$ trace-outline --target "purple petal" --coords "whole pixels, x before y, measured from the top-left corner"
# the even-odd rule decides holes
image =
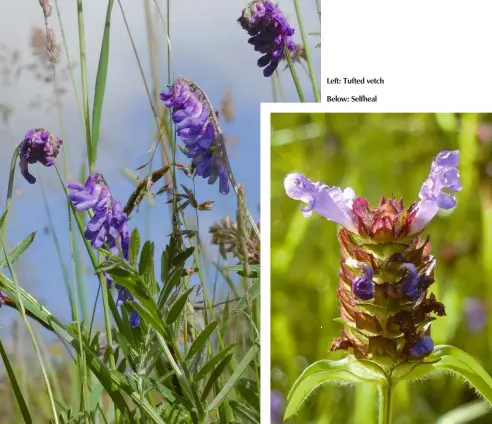
[[[419,193],[420,200],[417,206],[417,213],[410,227],[410,234],[414,234],[420,232],[432,219],[440,209],[452,209],[456,204],[456,199],[453,195],[443,191],[445,189],[455,192],[460,191],[462,187],[457,166],[459,162],[459,151],[443,151],[437,155],[432,164],[430,173],[428,177],[424,182]]]
[[[301,209],[306,217],[310,216],[313,210],[327,219],[340,224],[346,228],[353,232],[357,232],[351,218],[351,212],[352,202],[355,195],[354,191],[350,188],[345,189],[343,193],[339,187],[329,187],[322,183],[318,182],[313,182],[301,174],[290,174],[285,178],[284,185],[287,195],[292,198],[307,203],[307,207]]]

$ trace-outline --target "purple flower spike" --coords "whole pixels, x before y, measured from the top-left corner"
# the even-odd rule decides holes
[[[36,178],[29,173],[28,165],[38,162],[47,167],[51,167],[55,163],[55,159],[59,152],[60,148],[63,143],[61,139],[58,138],[48,131],[44,129],[31,129],[26,134],[22,143],[20,153],[20,166],[21,172],[24,177],[30,184],[34,184],[36,182]]]
[[[300,208],[305,217],[309,217],[313,210],[327,219],[340,224],[352,232],[357,232],[351,217],[352,215],[352,202],[355,197],[355,193],[351,188],[347,188],[342,192],[340,188],[336,187],[331,187],[319,182],[313,182],[301,174],[288,174],[284,181],[284,185],[287,195],[293,199],[307,203],[308,206]]]
[[[284,57],[285,51],[285,47],[291,52],[296,51],[296,46],[292,38],[294,30],[288,23],[283,14],[274,3],[268,0],[255,0],[243,11],[242,15],[238,20],[242,27],[252,37],[247,41],[254,46],[254,50],[259,52],[264,55],[258,60],[258,67],[264,67],[263,73],[265,77],[270,77],[276,69],[280,61]]]
[[[90,210],[92,211],[92,217],[89,221],[84,236],[94,248],[106,248],[115,256],[122,254],[123,258],[128,261],[128,256],[130,236],[128,224],[128,216],[123,210],[120,201],[113,201],[111,193],[102,175],[93,172],[88,178],[85,185],[75,181],[68,184],[70,192],[69,197],[73,204],[76,210],[80,212]],[[134,300],[132,294],[125,288],[116,284],[116,288],[118,292],[117,305],[120,306],[127,300]],[[132,310],[130,318],[130,324],[133,327],[139,326],[140,318],[135,310]],[[112,278],[108,275],[106,275],[108,288],[112,286]]]
[[[411,225],[410,234],[414,234],[420,232],[432,219],[440,209],[452,209],[456,204],[456,199],[454,195],[444,192],[443,189],[447,189],[453,192],[459,192],[462,187],[457,167],[459,162],[459,151],[443,151],[437,155],[432,164],[429,176],[422,185],[419,195],[420,199],[416,216]]]
[[[356,297],[362,300],[371,300],[374,296],[374,286],[372,281],[373,279],[373,271],[371,267],[366,264],[362,264],[363,274],[355,279],[352,285],[352,291]]]
[[[434,347],[434,343],[429,336],[422,336],[409,350],[409,355],[412,357],[419,358],[427,355],[433,351]]]
[[[215,127],[211,110],[203,95],[199,94],[188,82],[182,79],[177,79],[167,93],[161,93],[160,97],[166,107],[172,108],[172,120],[176,125],[177,134],[185,144],[187,157],[191,159],[198,175],[204,178],[208,178],[208,183],[213,185],[218,178],[220,194],[227,194],[229,190],[228,177],[221,150],[217,144]]]

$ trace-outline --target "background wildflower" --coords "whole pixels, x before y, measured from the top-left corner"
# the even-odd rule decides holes
[[[31,129],[26,134],[22,143],[20,153],[20,166],[21,172],[24,177],[30,184],[34,184],[36,182],[36,178],[29,173],[28,165],[38,162],[48,167],[53,166],[62,144],[62,140],[55,136],[45,129]]]
[[[272,2],[268,0],[254,0],[248,7],[244,9],[242,14],[238,21],[251,37],[248,42],[254,46],[255,51],[259,52],[264,55],[258,60],[258,66],[264,68],[263,73],[265,77],[270,77],[276,69],[285,52],[285,47],[291,52],[296,51],[296,45],[292,38],[294,30],[288,23],[281,10]]]

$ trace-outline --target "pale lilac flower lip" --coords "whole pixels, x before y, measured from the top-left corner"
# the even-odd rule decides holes
[[[329,220],[340,224],[352,232],[357,232],[352,220],[351,215],[352,202],[355,197],[355,193],[351,188],[347,188],[343,191],[337,187],[331,187],[319,182],[313,182],[307,178],[302,174],[288,174],[284,181],[284,185],[286,193],[290,198],[301,201],[307,204],[306,207],[299,207],[303,212],[305,217],[309,217],[313,211]]]
[[[420,201],[418,202],[416,215],[410,226],[410,234],[414,234],[420,232],[432,219],[437,213],[439,209],[451,209],[455,207],[457,198],[453,195],[442,190],[446,189],[453,192],[459,192],[462,187],[459,174],[457,167],[459,163],[459,151],[442,151],[437,155],[432,164],[430,173],[428,177],[424,182],[419,193]]]

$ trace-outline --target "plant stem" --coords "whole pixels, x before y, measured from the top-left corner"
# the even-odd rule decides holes
[[[379,393],[379,417],[378,424],[392,424],[392,384],[389,380],[385,385],[379,385],[378,389]]]
[[[302,40],[306,56],[306,60],[308,65],[310,77],[311,81],[316,102],[320,102],[320,95],[311,59],[310,51],[308,47],[307,41],[307,37],[305,32],[303,23],[300,11],[299,2],[298,0],[294,0],[294,4]]]
[[[295,86],[298,94],[298,96],[301,102],[305,102],[304,94],[303,94],[297,74],[292,61],[291,54],[287,47],[285,47],[284,51],[284,55],[287,61],[289,69],[291,73],[293,80]]]
[[[89,109],[89,104],[88,87],[87,76],[86,53],[85,37],[83,13],[82,0],[77,0],[78,18],[78,25],[80,57],[83,103],[86,142],[88,154],[88,160],[90,173],[94,172],[94,166],[91,139],[91,133]]]

